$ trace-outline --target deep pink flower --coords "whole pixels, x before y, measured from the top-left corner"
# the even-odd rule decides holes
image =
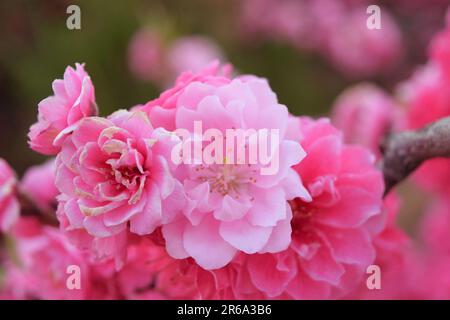
[[[353,144],[359,144],[368,148],[379,157],[380,155],[380,145],[384,137],[392,131],[401,127],[402,115],[401,110],[392,98],[380,88],[372,84],[364,83],[349,88],[340,94],[332,108],[332,121],[335,126],[343,131],[345,142]]]
[[[295,168],[312,197],[312,202],[306,202],[299,197],[290,201],[293,217],[291,222],[292,228],[292,240],[288,249],[278,254],[251,255],[247,256],[247,271],[250,282],[268,298],[321,299],[341,296],[357,285],[366,269],[375,260],[374,235],[383,229],[384,217],[381,209],[382,203],[383,185],[382,176],[374,166],[374,156],[363,147],[344,145],[341,133],[325,119],[314,121],[308,118],[292,118],[288,137],[297,137],[308,155]]]
[[[54,95],[46,98],[39,103],[38,107],[39,111],[38,118],[38,122],[31,126],[29,134],[29,143],[31,148],[37,152],[48,155],[53,155],[58,153],[63,142],[68,133],[73,129],[73,125],[82,118],[98,114],[97,107],[95,100],[95,94],[93,85],[89,76],[84,69],[84,65],[76,63],[76,70],[69,66],[65,69],[64,79],[57,79],[52,84]]]
[[[422,267],[421,271],[418,274],[415,279],[414,285],[416,289],[416,296],[418,299],[437,300],[450,300],[450,255],[431,255],[430,257],[426,257],[421,261]]]
[[[182,216],[162,228],[169,254],[176,258],[193,257],[199,265],[206,269],[216,269],[224,266],[231,261],[239,250],[247,253],[266,252],[276,252],[284,249],[289,245],[290,224],[290,209],[286,201],[298,196],[308,201],[309,195],[303,187],[299,177],[291,167],[304,157],[304,153],[299,144],[284,137],[288,121],[288,113],[286,107],[278,104],[276,96],[271,90],[266,80],[253,77],[241,77],[233,80],[227,77],[214,75],[218,67],[213,65],[214,69],[207,70],[198,75],[185,74],[177,82],[175,88],[165,92],[160,98],[147,104],[144,108],[154,120],[152,111],[157,110],[161,113],[167,111],[164,123],[160,122],[166,129],[185,129],[193,134],[194,121],[201,121],[204,130],[214,128],[225,134],[226,129],[277,129],[280,134],[278,147],[280,163],[279,171],[273,175],[261,175],[258,166],[249,166],[248,159],[241,165],[227,164],[197,165],[181,164],[177,172],[177,178],[182,181],[189,201]]]
[[[142,238],[128,247],[128,260],[122,269],[115,273],[111,265],[100,265],[96,269],[103,269],[104,278],[115,284],[119,295],[125,299],[139,300],[182,299],[192,300],[205,299],[221,299],[234,297],[230,291],[232,287],[233,272],[230,266],[219,270],[205,270],[195,263],[193,259],[175,259],[168,255],[164,247],[146,238]]]
[[[18,218],[20,211],[20,206],[15,194],[17,182],[15,174],[6,161],[0,158],[0,231],[4,232],[9,230]]]
[[[414,280],[414,285],[416,289],[416,294],[419,299],[442,299],[446,300],[450,299],[450,273],[448,272],[450,267],[450,246],[448,233],[450,225],[450,202],[447,196],[436,199],[426,210],[421,225],[421,239],[424,245],[421,253],[417,262],[419,269]]]
[[[126,248],[127,231],[140,235],[150,234],[162,223],[169,223],[175,214],[184,206],[181,184],[172,177],[171,171],[175,165],[170,160],[170,152],[176,141],[167,131],[160,129],[154,130],[146,114],[140,111],[130,112],[122,110],[111,115],[108,119],[96,117],[84,118],[75,128],[72,135],[65,142],[57,159],[56,185],[61,193],[59,200],[58,216],[62,228],[68,232],[81,247],[89,247],[99,256],[107,256],[116,255],[118,266],[122,264]]]
[[[403,230],[401,230],[396,221],[400,206],[400,199],[396,193],[392,192],[384,199],[383,206],[387,220],[385,228],[374,238],[374,244],[376,251],[376,259],[374,264],[380,268],[381,276],[381,289],[368,289],[367,284],[368,273],[365,278],[364,276],[358,289],[348,295],[347,298],[354,299],[410,299],[415,297],[415,290],[413,280],[418,268],[411,240]]]
[[[58,195],[58,191],[55,185],[55,163],[54,159],[51,159],[41,165],[30,167],[25,173],[20,183],[20,188],[23,193],[27,195],[29,199],[33,201],[41,210],[48,211],[56,209],[56,196]]]

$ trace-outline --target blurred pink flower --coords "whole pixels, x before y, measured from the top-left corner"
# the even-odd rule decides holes
[[[421,222],[421,239],[424,245],[417,264],[420,268],[416,275],[414,282],[416,289],[416,293],[419,299],[433,299],[446,300],[450,299],[450,244],[449,239],[450,217],[450,202],[447,195],[442,196],[444,197],[439,197],[432,202],[426,210],[423,218]]]
[[[430,252],[436,254],[450,256],[450,243],[449,239],[450,221],[450,201],[447,196],[434,201],[425,213],[424,220],[422,224],[422,237]]]
[[[187,36],[176,39],[171,45],[168,51],[167,63],[172,73],[174,78],[184,72],[189,71],[193,73],[197,73],[205,68],[213,61],[218,60],[224,63],[224,54],[219,46],[210,39],[202,36]]]
[[[60,192],[58,214],[62,228],[72,235],[81,247],[89,247],[100,256],[115,256],[118,267],[122,265],[126,251],[127,230],[139,235],[151,234],[161,223],[168,223],[184,205],[181,184],[172,177],[171,171],[175,165],[169,161],[172,147],[176,142],[170,134],[161,129],[154,130],[146,114],[141,111],[130,112],[122,110],[111,115],[108,119],[96,117],[85,118],[77,125],[69,139],[65,142],[57,159],[56,184]]]
[[[178,168],[177,177],[183,183],[190,205],[185,208],[183,216],[162,227],[169,254],[178,259],[193,257],[199,265],[206,269],[216,269],[224,266],[231,261],[238,251],[250,253],[263,252],[277,252],[287,247],[289,243],[289,231],[290,210],[285,201],[299,196],[308,201],[309,196],[298,177],[291,167],[304,157],[304,153],[299,144],[284,138],[288,117],[287,108],[279,104],[266,80],[253,77],[238,78],[233,80],[223,76],[214,76],[218,68],[214,65],[195,76],[187,72],[179,78],[174,88],[163,93],[160,98],[147,104],[144,108],[154,120],[156,112],[167,116],[161,124],[167,129],[185,129],[192,133],[194,121],[201,121],[203,129],[215,128],[225,134],[225,129],[278,129],[280,133],[279,150],[280,168],[275,175],[260,175],[258,166],[243,164],[239,165],[229,164],[195,165],[183,164]]]
[[[332,121],[335,126],[343,131],[345,142],[353,144],[359,144],[368,148],[378,157],[380,157],[380,145],[386,135],[402,126],[401,123],[403,116],[401,109],[391,97],[380,88],[374,85],[367,83],[362,83],[351,87],[342,92],[336,100],[332,108]]]
[[[342,20],[339,20],[334,29],[334,33],[328,40],[326,51],[334,65],[343,73],[353,77],[363,77],[372,75],[389,70],[396,66],[402,56],[402,40],[400,30],[390,14],[383,7],[382,14],[382,28],[370,30],[366,26],[367,15],[364,7],[352,9]]]
[[[14,172],[11,168],[6,161],[0,158],[0,231],[6,232],[6,231],[10,230],[13,225],[16,221],[19,215],[20,211],[20,207],[16,194],[17,180]]]
[[[20,190],[41,209],[45,211],[55,210],[56,206],[56,196],[58,195],[58,191],[55,185],[55,163],[54,159],[51,159],[41,165],[30,167],[25,173],[20,183]]]
[[[295,168],[312,197],[312,202],[306,202],[299,197],[289,202],[292,209],[292,239],[288,250],[276,254],[248,255],[247,273],[251,283],[269,298],[312,299],[323,299],[340,297],[358,285],[366,269],[375,260],[374,238],[384,227],[384,216],[382,209],[383,182],[381,174],[374,168],[374,156],[367,150],[361,147],[343,145],[342,134],[325,119],[314,121],[308,118],[292,118],[289,137],[297,137],[308,155]]]
[[[398,89],[398,95],[400,99],[407,107],[407,127],[411,129],[416,129],[421,128],[441,118],[450,116],[450,75],[447,62],[450,58],[450,50],[448,49],[450,41],[450,32],[445,30],[434,39],[431,49],[431,58],[426,65],[418,69],[412,76],[412,77],[400,85]],[[445,195],[450,192],[450,160],[442,158],[438,158],[427,161],[418,169],[414,175],[416,181],[427,190],[440,193]]]
[[[93,85],[89,76],[84,69],[84,65],[76,63],[76,70],[69,66],[65,69],[64,79],[57,79],[52,84],[54,95],[42,100],[39,104],[38,122],[31,126],[29,134],[29,143],[31,148],[37,152],[47,155],[53,155],[58,153],[65,138],[73,129],[74,125],[82,118],[98,114],[97,107],[95,100],[95,94]]]
[[[439,64],[439,66],[446,78],[449,84],[450,82],[450,63],[449,59],[450,55],[450,8],[447,11],[446,21],[447,25],[445,29],[436,35],[432,41],[430,48],[430,55],[433,61]]]
[[[316,52],[331,62],[342,73],[351,77],[366,77],[389,71],[399,62],[403,55],[403,42],[400,28],[386,8],[382,8],[382,29],[369,30],[366,26],[367,16],[366,10],[371,1],[357,1],[349,0],[343,1],[321,0],[250,0],[243,2],[241,9],[241,28],[244,34],[256,37],[264,37],[278,42],[284,41],[301,50],[308,50]],[[262,15],[266,19],[261,19]]]
[[[128,49],[128,64],[131,72],[137,79],[154,82],[156,84],[162,84],[164,81],[166,70],[164,59],[164,52],[162,42],[157,33],[154,32],[148,29],[143,29],[136,32],[130,41]]]
[[[14,233],[15,250],[17,257],[7,262],[5,271],[7,280],[4,291],[9,293],[13,299],[42,299],[46,300],[63,299],[84,299],[88,298],[90,289],[89,274],[87,262],[83,254],[74,247],[68,243],[67,239],[58,230],[48,226],[41,226],[35,225],[34,232],[23,232],[19,231]],[[74,265],[80,268],[80,290],[69,290],[66,282],[68,277],[67,268],[72,265]],[[26,229],[33,226],[32,222],[33,218],[21,218],[18,224],[18,229]]]
[[[430,257],[422,258],[422,270],[416,278],[414,283],[417,292],[416,295],[418,299],[435,300],[450,300],[450,255],[433,255]]]

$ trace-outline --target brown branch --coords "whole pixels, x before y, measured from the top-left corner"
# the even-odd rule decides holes
[[[20,203],[21,209],[21,214],[25,216],[34,216],[38,219],[44,224],[54,226],[58,226],[59,224],[54,211],[42,208],[35,203],[28,195],[23,192],[19,191],[17,192],[17,196]]]
[[[389,135],[383,143],[381,147],[383,154],[382,169],[386,186],[385,195],[397,184],[407,177],[426,160],[438,157],[450,157],[450,116],[437,121],[422,129],[414,131],[406,131]]]

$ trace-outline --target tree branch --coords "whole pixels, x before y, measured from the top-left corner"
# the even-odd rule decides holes
[[[25,216],[34,216],[38,219],[44,224],[54,226],[58,226],[59,224],[54,211],[41,208],[29,197],[24,193],[19,191],[17,194],[20,203],[21,209],[21,214]]]
[[[450,157],[450,116],[437,121],[422,129],[414,131],[406,131],[389,135],[383,143],[381,147],[383,155],[382,168],[386,187],[385,195],[397,184],[407,177],[426,160],[438,157]]]

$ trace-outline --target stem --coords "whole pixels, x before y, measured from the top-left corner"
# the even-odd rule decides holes
[[[383,154],[382,169],[384,175],[385,185],[385,195],[396,185],[407,177],[426,160],[438,157],[450,157],[450,116],[439,120],[419,130],[396,133],[389,135],[381,146]]]

